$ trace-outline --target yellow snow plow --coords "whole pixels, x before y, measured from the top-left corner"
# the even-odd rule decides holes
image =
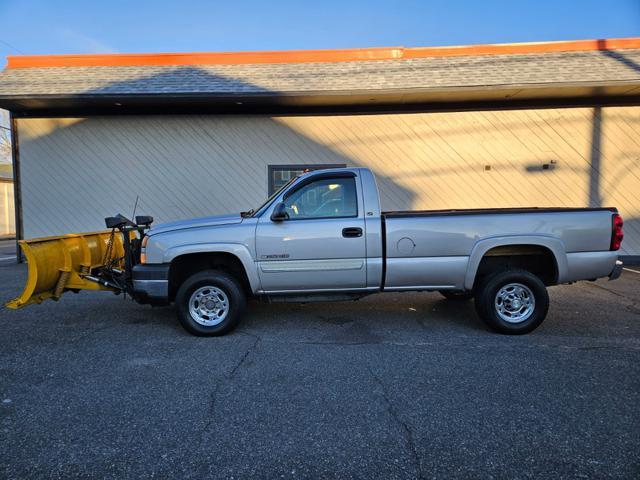
[[[19,241],[20,246],[28,264],[28,276],[26,284],[21,295],[5,304],[6,308],[15,309],[32,304],[38,304],[47,299],[58,300],[66,291],[93,290],[105,290],[119,293],[128,291],[129,272],[137,257],[141,238],[146,227],[138,226],[121,215],[105,219],[110,231],[73,234]],[[138,217],[148,221],[152,217]]]

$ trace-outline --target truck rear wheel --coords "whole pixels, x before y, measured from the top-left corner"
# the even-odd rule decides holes
[[[548,293],[544,284],[536,275],[524,270],[507,270],[493,275],[484,280],[477,290],[475,301],[476,310],[482,320],[492,329],[500,333],[517,335],[530,332],[539,326],[546,317],[549,305]]]
[[[213,270],[207,270],[195,274],[185,280],[177,291],[175,301],[179,321],[186,330],[195,335],[202,336],[219,336],[227,333],[235,328],[246,305],[245,294],[236,279],[224,272]]]

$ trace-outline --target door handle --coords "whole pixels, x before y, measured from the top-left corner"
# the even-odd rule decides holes
[[[342,230],[342,236],[346,238],[354,238],[361,237],[363,233],[363,232],[362,228],[358,227],[347,227]]]

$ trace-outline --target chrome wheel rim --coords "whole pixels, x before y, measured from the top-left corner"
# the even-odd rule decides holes
[[[511,283],[501,287],[498,291],[495,297],[495,308],[498,315],[501,319],[509,323],[520,323],[525,321],[530,318],[535,309],[535,298],[532,291],[525,285],[518,283]]]
[[[220,324],[226,317],[229,311],[229,301],[225,292],[218,287],[210,286],[203,286],[194,291],[191,296],[189,302],[189,312],[194,321],[203,326],[214,326]]]

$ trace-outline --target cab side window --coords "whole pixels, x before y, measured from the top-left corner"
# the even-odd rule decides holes
[[[306,185],[294,192],[284,200],[285,206],[290,219],[335,218],[357,216],[357,200],[355,179],[351,177],[335,178],[320,179]]]

